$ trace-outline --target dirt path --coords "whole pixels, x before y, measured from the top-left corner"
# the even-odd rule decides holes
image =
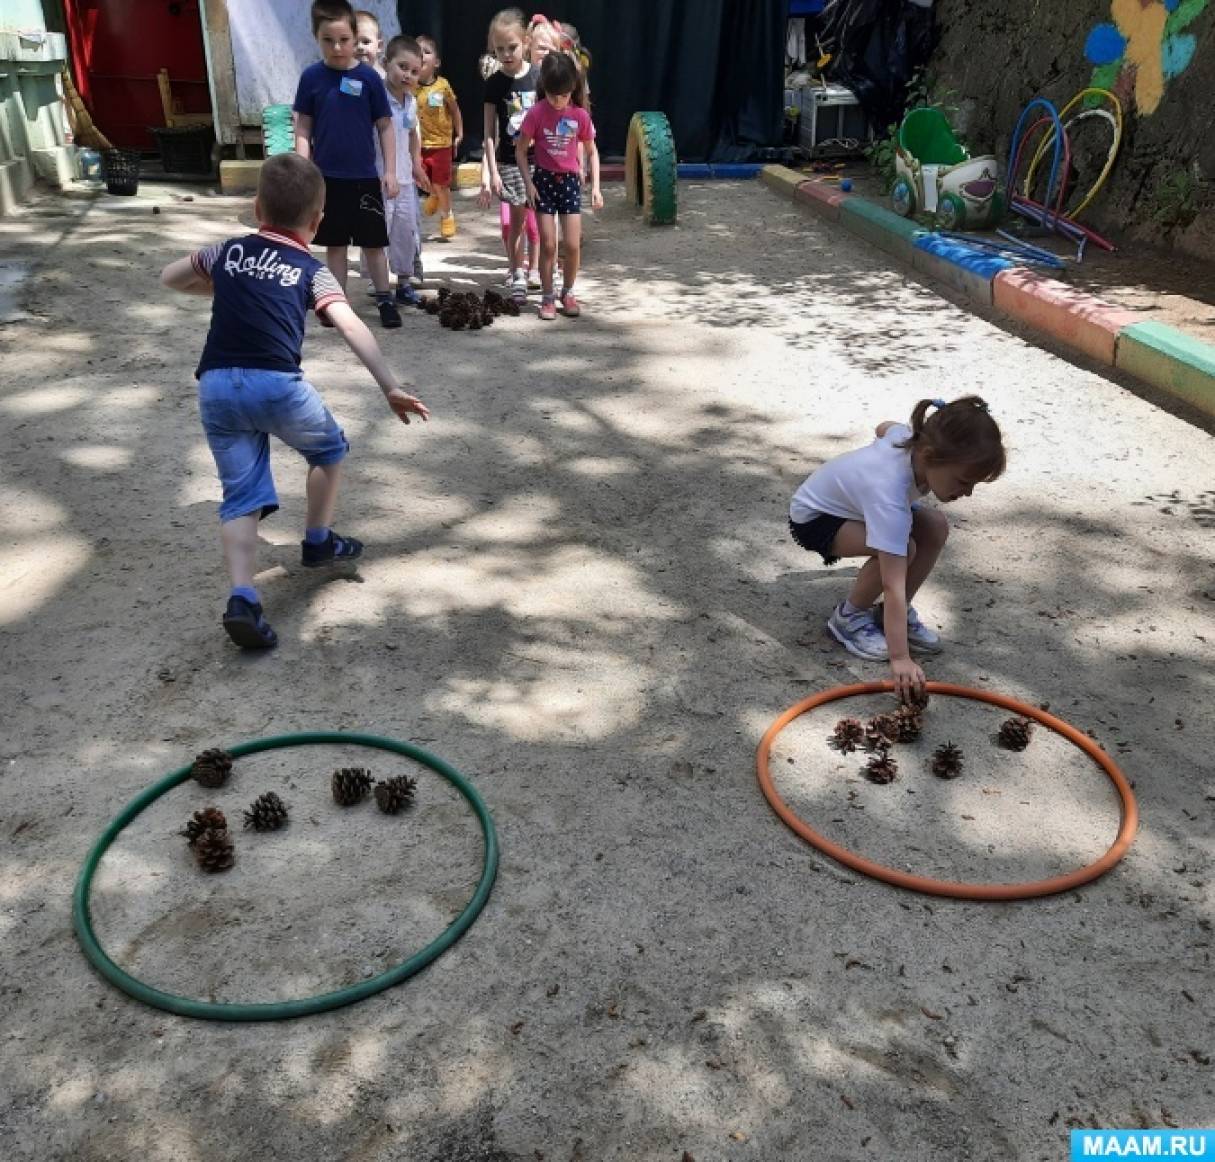
[[[170,257],[233,232],[245,202],[48,200],[0,224],[4,253],[33,267],[22,305],[31,317],[0,329],[3,695],[0,927],[7,950],[0,1069],[0,1135],[5,1159],[553,1160],[1062,1158],[1070,1125],[1210,1124],[1211,933],[1215,440],[1111,383],[952,306],[852,239],[751,184],[687,188],[677,230],[641,229],[615,189],[588,246],[582,321],[504,320],[487,332],[453,335],[419,314],[384,344],[435,411],[433,424],[401,428],[333,334],[310,329],[304,358],[353,440],[338,523],[370,544],[356,577],[316,577],[297,566],[303,476],[285,454],[276,459],[284,509],[266,524],[260,586],[283,644],[267,658],[239,657],[218,629],[225,586],[214,537],[215,484],[192,397],[191,371],[204,335],[204,303],[162,295],[155,276]],[[1013,450],[1008,476],[950,512],[955,534],[918,607],[950,646],[929,674],[1045,702],[1118,752],[1140,795],[1144,829],[1123,865],[1082,892],[1022,905],[976,906],[906,895],[847,874],[788,834],[760,799],[751,765],[758,736],[781,709],[822,686],[881,675],[833,646],[822,623],[851,570],[825,570],[787,540],[787,498],[809,469],[927,396],[974,389],[989,399]],[[306,729],[353,729],[418,740],[470,775],[495,812],[504,860],[489,907],[461,943],[412,982],[355,1007],[292,1023],[229,1026],[181,1020],[130,1001],[89,970],[70,932],[70,888],[89,844],[132,796],[205,746]],[[328,802],[328,770],[366,755],[307,751],[248,759],[219,794],[184,786],[136,821],[105,861],[97,885],[98,933],[120,962],[159,986],[221,1000],[270,1000],[338,987],[404,959],[459,910],[479,869],[475,821],[438,779],[423,772],[417,809],[395,821]],[[988,740],[999,717],[937,701],[925,743],[906,752],[899,781],[875,788],[821,744],[834,714],[792,728],[778,748],[779,786],[805,817],[875,857],[937,875],[1030,879],[1092,858],[1115,834],[1114,798],[1094,768],[1048,737],[1008,760]],[[239,835],[237,868],[213,879],[196,875],[175,832],[193,809],[216,801],[231,815],[268,788],[292,804],[292,826],[272,839]],[[465,206],[458,243],[427,255],[461,285],[486,284],[501,268],[491,220]],[[924,773],[925,748],[948,736],[968,752],[968,775],[945,785]]]

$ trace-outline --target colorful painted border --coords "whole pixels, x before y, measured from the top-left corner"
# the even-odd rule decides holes
[[[836,184],[817,180],[784,166],[765,166],[759,177],[765,184],[830,221],[835,221],[929,277],[1105,365],[1115,367],[1215,418],[1215,347],[1137,312],[1120,308],[999,256],[985,256],[924,229],[855,194],[842,192]]]

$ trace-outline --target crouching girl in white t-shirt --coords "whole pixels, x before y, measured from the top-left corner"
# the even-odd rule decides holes
[[[941,400],[920,400],[912,413],[910,427],[886,420],[876,427],[876,440],[866,447],[843,454],[823,465],[799,487],[790,505],[790,529],[794,540],[806,550],[819,552],[828,565],[843,557],[869,557],[858,573],[846,600],[834,609],[827,623],[831,633],[854,655],[871,660],[889,660],[897,692],[902,698],[922,687],[925,676],[908,651],[940,652],[940,638],[922,622],[910,602],[934,566],[948,536],[948,522],[940,511],[919,507],[918,500],[930,492],[945,503],[970,495],[977,484],[994,481],[1004,472],[1006,461],[1000,430],[982,399],[969,395],[947,404]],[[874,606],[881,595],[884,616]]]

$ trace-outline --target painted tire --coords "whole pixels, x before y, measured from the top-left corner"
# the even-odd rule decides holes
[[[266,106],[262,113],[262,128],[264,156],[268,157],[294,151],[294,129],[291,106],[284,104]]]
[[[915,192],[906,178],[898,178],[891,192],[892,205],[895,212],[905,218],[914,216],[916,208]]]
[[[644,220],[651,225],[674,224],[677,217],[677,157],[670,124],[665,114],[660,112],[638,112],[631,118],[627,138],[625,162],[625,178],[627,194],[642,210]]]
[[[937,225],[946,230],[958,230],[963,229],[966,223],[966,205],[958,195],[951,193],[945,193],[940,199],[936,213],[936,219]]]

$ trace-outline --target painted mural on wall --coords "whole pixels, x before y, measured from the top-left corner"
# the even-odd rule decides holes
[[[1085,46],[1085,56],[1094,66],[1092,86],[1112,90],[1126,106],[1132,99],[1141,115],[1155,113],[1163,98],[1169,81],[1184,72],[1194,58],[1197,48],[1197,38],[1187,30],[1207,7],[1208,0],[1111,0],[1111,22],[1099,24],[1090,31]]]

